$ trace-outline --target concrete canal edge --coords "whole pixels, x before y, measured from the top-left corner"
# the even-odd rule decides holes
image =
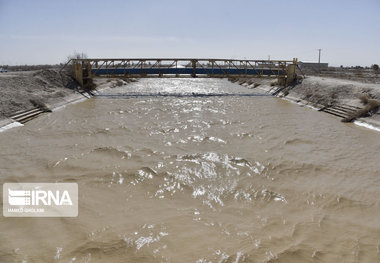
[[[0,120],[0,133],[9,129],[17,127],[24,126],[24,123],[39,116],[41,114],[49,112],[54,112],[63,109],[67,106],[73,104],[78,103],[91,98],[99,94],[99,92],[121,85],[119,84],[126,85],[130,83],[122,80],[116,79],[114,80],[104,81],[99,83],[96,89],[92,90],[79,90],[76,92],[67,96],[61,98],[60,100],[50,104],[45,103],[42,107],[37,106],[34,108],[13,113],[11,116]],[[46,109],[40,109],[44,107]]]

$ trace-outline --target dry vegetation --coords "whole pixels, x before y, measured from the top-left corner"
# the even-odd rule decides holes
[[[271,82],[270,85],[272,87],[273,87],[277,85],[278,85],[278,81],[273,81],[275,82]]]
[[[239,79],[237,78],[228,78],[229,81],[233,83],[237,82]]]
[[[120,86],[124,85],[124,82],[121,80],[117,80],[116,82],[116,86],[120,87]]]
[[[315,76],[328,77],[348,80],[352,80],[359,81],[365,83],[380,83],[380,71],[377,64],[375,64],[370,67],[364,68],[359,66],[347,68],[341,67],[331,67],[324,69],[319,72],[317,70],[303,69],[302,72],[309,76]]]

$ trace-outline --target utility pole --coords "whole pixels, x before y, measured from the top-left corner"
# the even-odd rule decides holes
[[[321,51],[323,49],[318,49],[319,53],[318,64],[318,68],[320,74],[320,65]]]

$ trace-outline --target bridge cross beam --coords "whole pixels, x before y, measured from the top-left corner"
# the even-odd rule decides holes
[[[74,77],[81,86],[86,86],[87,82],[91,84],[91,79],[95,77],[134,77],[138,78],[149,77],[208,77],[221,78],[232,77],[236,78],[241,77],[267,77],[278,78],[279,85],[289,85],[296,77],[297,59],[289,60],[258,60],[214,59],[180,58],[137,58],[133,59],[129,58],[111,58],[109,59],[74,59],[72,62],[74,73]]]

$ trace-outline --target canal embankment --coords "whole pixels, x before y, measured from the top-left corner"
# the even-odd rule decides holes
[[[72,78],[56,69],[44,69],[42,70],[11,72],[0,74],[0,126],[2,130],[20,125],[24,122],[42,112],[59,110],[70,104],[90,98],[102,90],[124,85],[135,79],[123,80],[115,78],[100,78],[94,80],[95,90],[83,90]],[[359,125],[380,129],[380,114],[378,110],[380,103],[380,84],[351,80],[314,76],[307,76],[286,87],[280,86],[272,79],[263,79],[257,78],[253,79],[237,78],[229,80],[250,89],[257,89],[289,101],[337,116],[342,120],[348,122],[352,121]]]
[[[92,90],[82,89],[75,80],[63,72],[61,72],[57,69],[43,69],[41,70],[23,71],[9,72],[0,74],[0,131],[10,128],[22,125],[22,123],[34,118],[42,113],[61,109],[67,105],[81,101],[90,98],[98,92],[105,89],[124,85],[131,81],[136,81],[133,79],[127,81],[118,79],[97,79],[94,83],[96,88]]]
[[[300,105],[310,107],[316,110],[328,113],[340,118],[344,122],[354,122],[359,125],[368,127],[373,126],[374,129],[380,129],[380,114],[378,111],[380,104],[380,84],[333,78],[314,76],[305,76],[305,77],[286,87],[278,85],[276,81],[272,79],[230,79],[230,81],[237,83],[251,89],[258,89],[273,95]]]

